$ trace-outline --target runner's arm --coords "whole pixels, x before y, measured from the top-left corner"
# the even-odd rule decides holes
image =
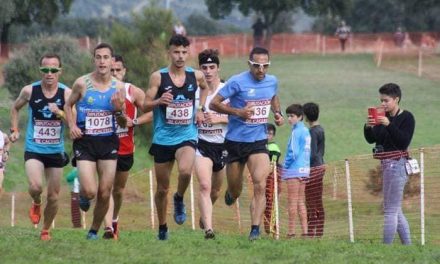
[[[162,98],[155,99],[156,96],[160,85],[161,79],[160,73],[158,72],[154,72],[150,77],[148,88],[145,93],[145,98],[142,109],[145,113],[152,111],[154,107],[158,106],[161,102],[160,99]]]
[[[274,114],[275,124],[278,126],[280,126],[284,124],[284,120],[281,109],[278,95],[276,95],[272,97],[271,102],[271,107]]]
[[[145,95],[143,91],[139,88],[133,85],[132,86],[132,87],[134,91],[134,103],[136,107],[142,109],[142,106],[145,99]],[[135,125],[140,125],[152,122],[153,118],[153,115],[151,111],[150,112],[144,113],[138,117],[135,117],[136,120],[137,118],[137,124]]]
[[[32,90],[32,86],[30,85],[26,85],[28,86],[23,87],[18,97],[15,101],[11,109],[10,114],[11,125],[10,128],[11,132],[10,137],[10,141],[15,142],[20,136],[18,124],[19,126],[19,112],[22,107],[27,103],[29,102],[31,95]]]

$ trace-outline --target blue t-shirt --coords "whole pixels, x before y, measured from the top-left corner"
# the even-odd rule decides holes
[[[266,126],[271,108],[271,100],[276,95],[278,87],[278,82],[276,77],[272,75],[266,75],[264,79],[260,81],[255,79],[249,71],[246,71],[230,78],[223,88],[219,92],[218,94],[225,98],[230,100],[230,106],[234,108],[243,108],[247,105],[254,105],[254,115],[250,118],[245,120],[238,116],[234,115],[229,115],[228,130],[226,136],[227,140],[239,142],[252,142],[267,139]]]
[[[311,137],[308,129],[307,129],[302,121],[292,126],[291,136],[290,134],[284,162],[283,167],[282,179],[287,180],[285,179],[304,177],[309,177],[310,171],[310,151]]]

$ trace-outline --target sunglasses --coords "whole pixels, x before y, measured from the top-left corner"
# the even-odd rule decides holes
[[[114,71],[119,72],[123,70],[120,68],[114,68],[116,69],[111,69],[111,72],[116,72]]]
[[[62,70],[61,69],[61,68],[44,67],[40,67],[39,69],[42,73],[46,74],[51,73],[55,74],[53,73],[57,73]]]
[[[259,69],[263,68],[266,69],[270,66],[270,62],[266,63],[260,63],[254,62],[250,60],[247,61],[252,65],[252,67],[256,68],[254,69]]]

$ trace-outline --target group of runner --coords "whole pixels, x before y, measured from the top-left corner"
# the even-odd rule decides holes
[[[189,40],[183,35],[174,35],[169,42],[168,53],[170,64],[152,74],[145,93],[137,87],[124,81],[126,69],[123,57],[114,54],[113,48],[108,43],[100,43],[93,50],[94,71],[78,78],[71,89],[58,81],[62,72],[61,58],[56,54],[44,54],[39,61],[42,80],[23,87],[11,110],[10,141],[15,142],[20,138],[19,121],[19,110],[28,104],[28,118],[26,130],[24,160],[32,204],[28,215],[35,226],[40,223],[44,177],[47,183],[47,199],[44,211],[44,221],[40,236],[41,240],[51,240],[49,230],[58,210],[58,200],[63,169],[70,161],[64,147],[64,128],[68,127],[70,137],[73,141],[73,152],[72,165],[77,167],[80,185],[79,206],[84,211],[88,211],[92,200],[96,200],[92,223],[86,237],[91,240],[98,239],[98,231],[104,222],[104,239],[118,239],[118,222],[123,194],[129,171],[133,164],[134,142],[133,127],[153,121],[153,137],[149,153],[153,156],[157,185],[155,200],[159,222],[158,240],[168,240],[167,209],[171,172],[176,161],[178,176],[177,189],[173,196],[175,222],[182,225],[186,219],[186,211],[183,199],[194,169],[200,184],[200,227],[204,229],[206,240],[215,238],[212,220],[212,205],[218,199],[223,177],[227,174],[228,187],[225,196],[225,204],[232,205],[242,192],[243,168],[247,163],[254,186],[254,195],[250,207],[252,218],[252,225],[249,240],[255,240],[260,236],[259,227],[265,205],[265,180],[270,171],[268,155],[266,127],[271,109],[274,114],[276,124],[281,126],[284,122],[277,94],[277,78],[266,74],[270,64],[268,51],[263,48],[254,48],[250,53],[248,63],[250,70],[234,76],[225,84],[220,79],[220,60],[217,50],[208,49],[201,52],[198,57],[200,71],[186,65],[189,54]],[[7,135],[2,142],[2,161],[6,161],[9,148]],[[145,113],[138,117],[137,108]]]

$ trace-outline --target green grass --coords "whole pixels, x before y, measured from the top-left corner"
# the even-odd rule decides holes
[[[1,263],[167,263],[432,263],[440,261],[440,251],[437,246],[402,246],[398,245],[386,246],[366,242],[353,244],[346,241],[336,241],[286,240],[276,241],[266,238],[250,243],[245,235],[217,234],[216,240],[210,241],[205,241],[201,232],[195,232],[182,228],[171,231],[169,241],[164,242],[155,240],[156,233],[149,231],[125,231],[119,241],[86,241],[84,231],[76,230],[58,229],[53,232],[53,240],[48,242],[41,242],[38,238],[38,231],[30,228],[1,228],[0,233],[0,249]]]

